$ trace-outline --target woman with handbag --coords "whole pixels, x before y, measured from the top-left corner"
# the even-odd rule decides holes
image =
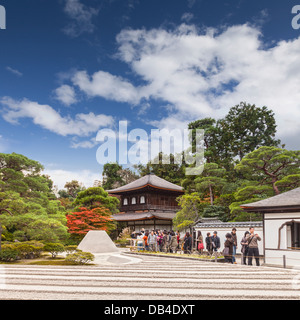
[[[242,249],[241,248],[242,256],[242,264],[246,265],[247,263],[246,264],[246,259],[248,255],[249,245],[247,238],[247,235],[251,233],[248,231],[246,231],[244,235],[244,236],[241,241]]]
[[[232,263],[233,263],[233,242],[232,235],[229,233],[227,233],[225,237],[226,237],[226,241],[225,242],[223,251],[223,255],[225,258],[225,262]]]
[[[203,241],[203,237],[201,231],[198,231],[197,242],[198,243],[197,248],[201,256],[203,253],[204,246]]]

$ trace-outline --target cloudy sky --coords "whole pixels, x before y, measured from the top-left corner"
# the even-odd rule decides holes
[[[156,128],[186,128],[187,123],[205,117],[223,118],[231,107],[243,101],[262,107],[266,106],[274,111],[278,127],[278,136],[288,149],[299,149],[300,120],[300,29],[294,30],[291,24],[293,18],[292,9],[298,1],[266,0],[159,0],[1,0],[1,5],[5,6],[7,15],[7,29],[0,32],[0,152],[16,152],[41,162],[45,167],[45,171],[61,189],[66,181],[76,179],[89,186],[101,178],[102,167],[96,160],[97,143],[95,137],[100,129],[109,128],[117,131],[119,121],[128,120],[129,129],[142,128],[150,134],[150,130]]]

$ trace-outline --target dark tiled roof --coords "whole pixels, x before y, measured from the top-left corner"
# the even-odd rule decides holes
[[[133,221],[142,220],[155,219],[153,218],[164,220],[171,220],[175,217],[176,213],[177,212],[144,212],[140,213],[125,213],[112,215],[112,218],[117,221]]]
[[[280,194],[264,200],[262,200],[252,203],[241,205],[242,208],[248,209],[255,208],[253,209],[264,208],[270,208],[285,207],[300,206],[300,187],[290,191]]]
[[[149,175],[144,176],[128,184],[112,190],[107,190],[108,193],[112,194],[117,193],[121,193],[127,191],[138,189],[139,189],[148,185],[162,189],[171,190],[181,192],[183,192],[183,188],[177,185],[167,181],[153,174],[149,174]]]
[[[197,223],[195,226],[195,228],[199,229],[204,228],[230,228],[237,227],[235,228],[242,227],[247,227],[249,228],[250,226],[257,227],[263,227],[263,222],[261,221],[248,221],[244,222],[211,222]]]

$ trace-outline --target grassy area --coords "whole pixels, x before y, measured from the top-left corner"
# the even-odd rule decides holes
[[[47,254],[43,254],[41,257],[33,259],[22,259],[11,262],[4,262],[0,261],[0,264],[19,265],[43,265],[47,266],[47,265],[51,266],[56,265],[60,266],[67,265],[65,266],[73,265],[71,266],[77,265],[79,265],[74,262],[66,261],[65,258],[66,257],[58,256],[56,258],[52,258],[51,255]],[[86,266],[91,265],[95,265],[96,264],[89,263],[84,265]]]
[[[169,253],[162,252],[144,251],[136,251],[138,250],[132,252],[142,254],[148,254],[170,256],[180,257],[185,258],[183,257],[195,258],[201,260],[215,260],[215,257],[213,256],[204,255],[192,254],[187,254]],[[220,259],[224,259],[224,257],[223,256],[219,256],[216,258]]]

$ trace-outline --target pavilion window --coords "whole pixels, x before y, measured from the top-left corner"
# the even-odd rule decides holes
[[[128,198],[124,198],[123,203],[123,205],[128,205]]]
[[[145,196],[141,196],[140,199],[140,204],[145,204]]]
[[[136,204],[136,197],[133,197],[131,201],[131,204]]]

